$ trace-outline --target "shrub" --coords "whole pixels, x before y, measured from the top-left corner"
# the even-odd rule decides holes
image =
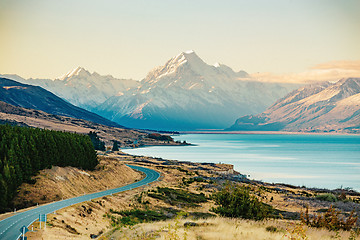
[[[277,227],[273,226],[267,226],[266,229],[266,231],[274,233],[278,231]]]
[[[213,198],[217,206],[217,207],[212,209],[214,212],[226,217],[239,217],[247,219],[261,220],[268,217],[271,212],[274,212],[272,207],[261,202],[257,197],[250,195],[250,192],[248,188],[241,186],[237,186],[227,185],[220,191],[214,194],[213,193]]]
[[[147,137],[153,139],[163,141],[171,141],[172,143],[173,139],[171,136],[158,134],[159,133],[151,133],[150,135],[149,133]]]
[[[206,182],[206,180],[201,177],[195,177],[187,179],[184,177],[183,176],[182,181],[185,186],[189,186],[191,184],[195,182]]]
[[[167,218],[163,212],[150,210],[144,210],[134,209],[126,211],[115,211],[111,209],[110,208],[110,212],[113,213],[121,215],[123,217],[116,218],[110,215],[106,216],[111,219],[113,227],[114,226],[119,225],[126,226],[130,226],[145,222],[159,221],[167,219]]]
[[[305,213],[301,213],[301,221],[306,224],[313,227],[322,228],[326,228],[333,231],[344,230],[348,231],[352,229],[355,225],[358,217],[354,216],[354,212],[353,210],[347,218],[340,217],[341,213],[341,212],[334,209],[332,205],[331,205],[327,211],[322,215],[315,215],[311,217],[308,212],[308,207],[306,207]]]
[[[181,189],[177,189],[164,187],[165,188],[159,187],[158,187],[156,192],[152,192],[148,193],[148,196],[157,199],[162,200],[172,205],[177,205],[189,207],[195,207],[199,206],[198,203],[208,202],[206,196],[202,193],[198,194],[187,191]]]
[[[316,196],[316,200],[317,199],[322,201],[335,202],[338,200],[336,196],[335,195],[330,193],[325,193],[327,194],[321,194]]]

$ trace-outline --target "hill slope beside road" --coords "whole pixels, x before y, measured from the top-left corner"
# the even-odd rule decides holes
[[[117,160],[99,156],[99,162],[94,171],[87,171],[72,167],[62,167],[54,166],[50,169],[41,170],[39,174],[32,179],[36,181],[36,184],[23,183],[19,189],[17,195],[14,200],[15,207],[18,209],[33,206],[37,203],[42,204],[83,195],[86,194],[119,187],[137,181],[141,180],[143,176],[138,172],[131,169]]]
[[[142,180],[122,187],[99,192],[86,195],[74,198],[68,199],[37,207],[27,211],[19,213],[13,216],[0,221],[0,240],[16,240],[20,236],[19,231],[22,226],[28,226],[38,218],[39,214],[47,214],[55,211],[62,208],[93,199],[120,192],[128,190],[142,186],[150,183],[157,180],[161,175],[157,172],[147,168],[135,166],[128,166],[134,169],[142,172],[146,175]]]

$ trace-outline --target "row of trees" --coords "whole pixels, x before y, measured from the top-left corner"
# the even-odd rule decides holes
[[[98,163],[96,152],[89,136],[76,134],[73,133],[22,127],[16,127],[8,125],[0,125],[0,212],[7,211],[13,207],[12,202],[18,187],[24,182],[31,182],[31,177],[37,174],[40,169],[50,168],[54,165],[63,167],[66,166],[71,166],[89,170],[93,170]]]

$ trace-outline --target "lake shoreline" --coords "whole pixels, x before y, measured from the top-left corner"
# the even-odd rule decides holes
[[[343,132],[298,132],[278,131],[235,131],[215,130],[205,130],[201,131],[179,131],[179,134],[173,134],[176,135],[199,134],[234,134],[255,135],[325,135],[329,136],[333,135],[335,136],[339,135],[360,136],[360,134]]]
[[[359,153],[357,147],[360,143],[359,135],[352,136],[348,135],[333,134],[329,135],[309,134],[292,135],[286,134],[253,134],[222,134],[218,132],[205,135],[203,131],[202,134],[183,134],[174,136],[175,140],[184,140],[191,143],[192,148],[163,148],[163,146],[144,146],[140,148],[123,150],[129,154],[155,157],[180,161],[218,163],[220,162],[234,165],[234,169],[248,176],[255,180],[271,183],[283,183],[298,186],[305,186],[309,188],[329,189],[350,188],[359,191],[360,189],[357,183],[359,180],[354,171],[360,163],[356,158]]]
[[[334,188],[312,187],[304,185],[303,186],[282,182],[269,182],[261,180],[255,179],[251,179],[246,175],[233,168],[234,173],[229,175],[237,176],[235,175],[242,176],[236,180],[234,180],[236,177],[231,180],[231,181],[248,183],[253,184],[258,184],[266,186],[277,186],[286,187],[292,189],[300,189],[312,191],[320,193],[338,193],[343,191],[350,195],[356,196],[360,196],[360,191],[350,188],[346,187],[342,188]],[[235,167],[231,164],[221,162],[220,163],[202,162],[185,161],[181,160],[167,159],[148,156],[139,155],[126,153],[126,152],[121,151],[117,154],[124,156],[139,158],[144,158],[150,160],[155,160],[153,159],[164,161],[175,163],[188,165],[227,165]],[[146,163],[150,163],[147,160]]]

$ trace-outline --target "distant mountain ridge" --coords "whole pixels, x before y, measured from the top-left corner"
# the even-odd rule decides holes
[[[102,117],[98,115],[73,105],[58,97],[52,93],[40,87],[20,83],[16,81],[4,78],[0,78],[0,101],[16,106],[26,108],[40,110],[48,113],[53,114],[82,119],[109,126],[122,127],[122,126],[116,123]]]
[[[84,108],[90,111],[109,98],[109,97],[123,94],[131,88],[137,87],[140,83],[137,81],[129,79],[119,79],[115,78],[110,75],[102,76],[95,72],[91,73],[84,68],[80,67],[77,67],[66,74],[54,80],[48,79],[24,79],[16,75],[1,75],[4,77],[9,78],[22,83],[40,86],[75,105],[79,107]]]
[[[278,101],[272,106],[262,113],[255,115],[248,115],[237,119],[234,125],[229,128],[229,130],[257,130],[261,131],[274,130],[317,132],[360,132],[360,78],[347,78],[342,79],[335,83],[331,83],[327,82],[309,85],[297,89]]]

